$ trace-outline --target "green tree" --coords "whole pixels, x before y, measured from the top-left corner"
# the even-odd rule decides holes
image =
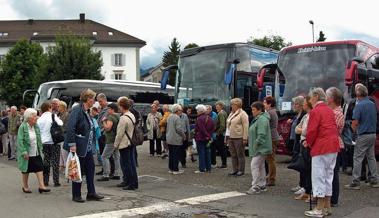
[[[103,79],[101,72],[102,60],[100,51],[92,51],[92,45],[89,39],[70,35],[66,36],[57,36],[55,46],[49,47],[47,51],[47,57],[48,69],[45,75],[41,74],[39,78],[40,82],[73,79],[93,79],[98,80]]]
[[[325,35],[322,30],[321,32],[320,30],[319,35],[319,39],[318,37],[317,42],[324,42],[326,40]]]
[[[177,65],[180,52],[180,45],[176,38],[175,37],[172,41],[168,51],[165,51],[162,60],[163,66],[166,67],[172,65]],[[175,85],[176,71],[177,70],[172,70],[169,75],[168,85]]]
[[[15,44],[15,46],[10,49],[1,63],[0,72],[0,99],[5,100],[8,105],[13,105],[20,106],[23,102],[22,96],[24,91],[28,89],[34,89],[38,87],[39,83],[36,79],[39,74],[43,73],[46,69],[46,56],[43,52],[43,48],[37,43],[31,42],[25,39],[22,39]]]
[[[184,49],[195,48],[200,46],[195,43],[190,43],[188,44],[184,47]]]
[[[264,36],[263,38],[256,38],[250,37],[247,41],[250,43],[264,47],[269,48],[276,50],[280,50],[284,47],[292,45],[292,42],[285,42],[285,39],[282,37],[278,35],[272,35],[268,36]]]

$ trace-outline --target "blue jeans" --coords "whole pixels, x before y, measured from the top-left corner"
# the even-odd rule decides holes
[[[96,193],[94,183],[95,166],[92,151],[88,151],[85,157],[79,157],[79,160],[81,168],[81,174],[86,176],[87,188],[88,194],[94,194]],[[72,182],[72,193],[73,197],[81,197],[81,187],[82,183],[80,183]]]
[[[203,172],[207,171],[211,171],[211,153],[210,148],[207,148],[208,141],[196,141],[198,154],[199,156],[199,171]]]
[[[138,188],[138,178],[136,168],[135,150],[135,146],[130,145],[129,147],[125,148],[119,150],[120,154],[120,163],[123,175],[123,182],[128,186],[134,188]]]
[[[182,146],[178,145],[172,145],[168,144],[169,152],[169,170],[174,171],[178,171],[179,169],[178,167],[179,163],[180,147]]]

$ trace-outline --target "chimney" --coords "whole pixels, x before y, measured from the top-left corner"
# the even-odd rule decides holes
[[[28,22],[29,25],[32,25],[34,21],[33,19],[29,19]]]
[[[83,23],[85,22],[85,13],[80,13],[80,22]]]

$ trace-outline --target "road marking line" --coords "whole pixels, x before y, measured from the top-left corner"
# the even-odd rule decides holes
[[[235,191],[231,192],[229,192],[213,194],[201,196],[190,198],[175,201],[175,203],[184,204],[194,205],[208,202],[213,201],[215,201],[228,198],[236,197],[246,195],[245,193],[242,193]]]
[[[131,216],[144,215],[156,212],[160,212],[187,207],[190,205],[195,205],[224,199],[246,195],[246,194],[234,191],[231,192],[219,193],[189,198],[175,201],[176,202],[168,202],[160,203],[144,207],[128,209],[115,211],[104,212],[95,214],[91,214],[80,216],[75,216],[70,218],[120,218],[126,216]]]

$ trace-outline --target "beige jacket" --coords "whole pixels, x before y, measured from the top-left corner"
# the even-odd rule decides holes
[[[248,139],[248,135],[249,121],[247,113],[244,110],[240,109],[235,112],[236,113],[231,112],[227,120],[227,127],[230,133],[229,134],[229,138],[234,139],[238,139],[242,138],[246,141]]]
[[[119,122],[117,126],[117,131],[115,139],[114,146],[115,148],[120,149],[126,148],[130,146],[130,141],[125,133],[125,131],[126,129],[131,139],[134,130],[134,126],[133,123],[137,122],[136,121],[134,115],[129,111],[120,116]],[[130,119],[129,119],[126,115],[130,116],[132,118]],[[131,119],[133,120],[133,122],[132,123]]]

